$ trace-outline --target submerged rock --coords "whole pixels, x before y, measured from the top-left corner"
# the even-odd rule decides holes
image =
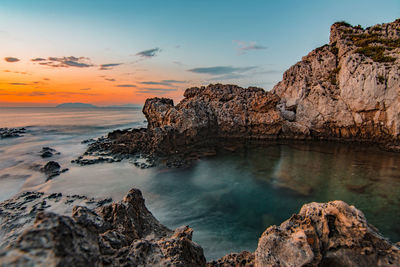
[[[62,169],[61,171],[61,167],[59,163],[54,161],[50,161],[44,165],[40,170],[45,173],[46,177],[47,175],[47,180],[49,180],[56,176],[57,176],[64,172],[68,171],[68,168]]]
[[[44,158],[48,158],[53,156],[54,155],[59,155],[60,153],[61,152],[57,152],[55,149],[48,147],[43,147],[41,151],[40,152],[41,157]]]

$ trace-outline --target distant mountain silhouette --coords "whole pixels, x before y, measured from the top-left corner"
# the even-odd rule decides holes
[[[62,103],[64,104],[60,104],[55,107],[59,108],[97,108],[97,106],[91,104],[83,103]]]

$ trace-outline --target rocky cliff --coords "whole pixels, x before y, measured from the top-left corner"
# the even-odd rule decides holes
[[[143,111],[148,121],[148,128],[129,131],[117,131],[109,135],[105,145],[98,142],[91,145],[89,153],[99,150],[122,154],[169,155],[198,151],[210,145],[218,144],[227,139],[246,140],[297,139],[315,139],[340,140],[376,143],[388,149],[400,150],[400,19],[391,23],[376,25],[365,30],[359,26],[354,27],[344,22],[332,24],[329,44],[323,46],[312,51],[284,73],[283,80],[276,85],[270,93],[260,88],[250,87],[246,89],[233,85],[224,85],[218,84],[187,89],[181,102],[175,105],[171,99],[161,98],[153,98],[146,101]]]
[[[255,252],[232,253],[218,260],[207,263],[201,247],[192,241],[192,229],[184,225],[173,232],[158,222],[146,208],[140,190],[132,189],[121,202],[111,203],[109,199],[99,201],[80,196],[65,196],[58,194],[47,195],[36,192],[27,192],[0,204],[1,237],[0,242],[0,266],[207,266],[211,267],[222,266],[400,266],[400,249],[381,236],[376,228],[368,224],[362,212],[341,201],[325,203],[312,203],[304,205],[299,212],[279,226],[271,226],[262,234]]]
[[[272,92],[281,98],[282,106],[295,111],[295,123],[299,123],[308,130],[311,137],[335,138],[377,142],[393,145],[398,145],[400,129],[399,97],[400,91],[400,19],[391,23],[383,24],[364,29],[359,26],[353,27],[347,23],[341,22],[332,24],[329,44],[316,49],[311,52],[300,61],[288,69],[283,76],[283,80],[274,87]]]

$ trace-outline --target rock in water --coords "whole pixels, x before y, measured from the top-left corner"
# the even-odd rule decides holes
[[[60,164],[54,161],[49,161],[49,162],[45,164],[45,166],[40,169],[43,173],[44,172],[47,177],[47,180],[49,180],[56,176],[57,176],[64,172],[68,171],[68,168],[62,169],[61,171],[61,167]]]

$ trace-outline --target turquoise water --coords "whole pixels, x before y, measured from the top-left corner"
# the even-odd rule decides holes
[[[28,132],[24,137],[12,139],[0,139],[0,200],[4,200],[21,191],[32,190],[70,194],[82,194],[95,197],[111,197],[118,201],[132,186],[141,189],[145,197],[147,206],[159,221],[171,228],[187,224],[194,229],[194,240],[203,247],[208,260],[218,258],[228,253],[255,249],[260,235],[268,226],[281,223],[299,210],[304,203],[315,201],[322,202],[339,199],[354,205],[364,212],[369,222],[377,226],[384,235],[395,242],[400,241],[400,154],[381,151],[372,147],[333,143],[291,144],[278,144],[267,146],[246,146],[234,152],[221,150],[214,156],[196,161],[191,167],[183,169],[171,169],[159,167],[142,170],[127,161],[119,163],[82,166],[74,165],[69,162],[85,151],[85,145],[79,144],[82,140],[103,135],[112,129],[144,126],[144,118],[140,110],[130,109],[103,110],[99,109],[74,109],[70,110],[48,109],[0,109],[0,127],[28,126]],[[71,170],[47,182],[43,174],[32,169],[33,165],[47,163],[38,154],[42,146],[50,146],[62,153],[53,159]]]

